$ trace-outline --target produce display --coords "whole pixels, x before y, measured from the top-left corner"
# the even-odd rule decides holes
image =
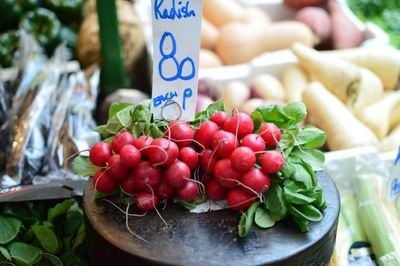
[[[0,4],[0,265],[96,265],[99,249],[114,248],[126,253],[127,257],[137,257],[131,245],[125,250],[112,241],[117,239],[125,244],[146,244],[158,240],[158,247],[173,239],[167,234],[173,233],[181,244],[181,233],[191,242],[186,229],[173,231],[179,219],[206,217],[209,224],[217,218],[222,223],[209,228],[207,223],[193,223],[198,240],[204,244],[216,241],[206,235],[216,230],[230,237],[218,240],[218,251],[224,240],[232,245],[226,245],[226,251],[245,251],[239,254],[246,260],[260,250],[281,248],[278,240],[273,248],[270,241],[285,232],[296,248],[283,259],[303,260],[303,255],[327,262],[335,250],[329,266],[368,265],[393,266],[400,265],[400,1],[352,0],[203,0],[203,14],[195,17],[201,22],[199,64],[197,69],[198,43],[193,46],[193,40],[170,38],[172,45],[160,43],[160,64],[153,58],[160,74],[171,71],[169,63],[176,63],[177,75],[162,81],[170,82],[157,98],[156,85],[153,86],[153,100],[148,94],[151,65],[147,65],[146,48],[151,56],[153,44],[148,21],[151,21],[151,0],[115,0],[117,17],[105,15],[114,4],[96,7],[96,0],[2,0]],[[163,33],[179,32],[183,24],[180,16],[189,9],[190,1],[158,1],[163,6]],[[158,98],[163,108],[174,102],[181,108],[178,120],[159,119],[151,112]],[[121,49],[106,49],[104,47],[117,47],[119,42],[107,42],[106,22],[112,22],[111,33],[118,23]],[[104,243],[87,243],[93,240],[85,237],[112,235],[97,227],[94,219],[113,232],[118,230],[121,235],[103,239]],[[111,86],[106,76],[118,68],[124,74],[119,85]],[[189,49],[174,50],[182,41],[189,47],[197,47],[194,57],[185,54]],[[378,26],[389,34],[382,39],[368,31]],[[196,109],[195,119],[181,122],[183,116]],[[192,76],[183,75],[188,70],[184,62],[192,62]],[[317,259],[312,256],[312,248],[325,254]],[[198,103],[186,109],[189,97]],[[108,208],[103,214],[91,208]],[[268,254],[267,260],[279,257],[278,254]],[[128,87],[130,77],[132,82],[144,83]],[[164,250],[168,256],[176,250]],[[103,63],[115,59],[116,64]],[[169,233],[164,235],[150,228]],[[195,93],[198,76],[198,95]],[[176,108],[160,112],[174,112]],[[164,52],[172,47],[170,55]],[[340,217],[338,191],[340,195]]]
[[[294,15],[291,20],[281,21],[272,21],[267,11],[257,6],[245,6],[234,0],[204,0],[204,6],[201,37],[200,68],[220,67],[224,64],[229,65],[246,63],[266,52],[289,48],[296,42],[300,42],[310,47],[317,47],[323,49],[337,49],[358,47],[364,39],[363,32],[348,16],[341,5],[334,0],[324,1],[283,1],[288,8],[299,9],[293,11]]]
[[[387,167],[377,153],[369,151],[360,153],[354,156],[347,156],[347,160],[335,158],[329,159],[326,165],[326,169],[334,179],[341,195],[341,209],[335,251],[330,265],[350,265],[355,262],[364,265],[396,265],[400,264],[400,223],[400,201],[396,195],[397,188],[392,183],[400,172],[400,157]],[[337,167],[342,167],[341,172],[336,171]]]
[[[85,226],[83,220],[83,212],[81,207],[75,199],[69,199],[58,203],[49,201],[14,203],[8,203],[0,205],[0,224],[1,228],[0,243],[0,263],[6,265],[89,265],[87,252],[85,248]]]
[[[308,111],[307,123],[316,125],[328,133],[327,146],[330,150],[338,150],[371,145],[377,147],[382,151],[396,150],[400,142],[399,134],[400,118],[400,93],[397,89],[400,70],[400,52],[391,46],[383,46],[345,49],[320,52],[299,43],[292,45],[292,50],[299,61],[286,67],[279,80],[276,76],[266,73],[256,74],[248,84],[238,81],[227,82],[224,86],[215,86],[212,80],[201,79],[199,93],[203,95],[199,100],[199,108],[205,102],[213,100],[221,100],[229,110],[236,108],[249,114],[258,107],[270,103],[284,104],[285,102],[302,101],[306,104]]]
[[[226,200],[227,206],[234,210],[243,212],[238,228],[239,237],[244,237],[249,233],[253,222],[261,228],[268,228],[286,217],[291,217],[298,225],[302,232],[307,232],[309,223],[321,221],[322,212],[326,207],[322,190],[316,177],[316,172],[322,170],[324,159],[323,153],[317,149],[324,144],[327,135],[322,131],[313,127],[302,128],[297,126],[307,115],[305,107],[302,103],[292,103],[282,107],[275,105],[259,107],[250,115],[236,111],[229,117],[222,103],[211,104],[206,110],[197,114],[195,120],[189,124],[177,121],[152,120],[148,101],[136,106],[120,103],[111,106],[107,124],[100,126],[95,130],[102,135],[103,140],[92,147],[89,156],[80,155],[73,161],[73,168],[78,175],[92,176],[97,199],[117,195],[124,200],[120,203],[136,205],[137,210],[145,212],[157,208],[158,203],[173,200],[190,209],[209,199],[216,201]]]
[[[60,1],[47,0],[38,2],[33,0],[23,1],[4,0],[0,5],[0,12],[2,15],[0,19],[0,65],[3,67],[10,67],[13,63],[13,57],[19,45],[20,28],[26,33],[32,35],[48,55],[52,55],[56,47],[64,41],[66,41],[70,56],[74,57],[77,38],[76,34],[81,15],[82,0]]]

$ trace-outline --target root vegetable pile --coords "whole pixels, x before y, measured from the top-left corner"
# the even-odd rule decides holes
[[[114,104],[110,109],[108,123],[97,128],[103,139],[92,147],[88,156],[81,155],[75,159],[72,165],[76,174],[91,176],[96,192],[96,199],[118,195],[143,212],[150,211],[172,200],[190,209],[208,200],[225,201],[232,210],[242,213],[238,229],[239,237],[247,236],[253,222],[261,228],[271,227],[276,222],[290,216],[299,226],[301,231],[307,232],[309,223],[322,220],[322,211],[326,207],[322,190],[318,184],[316,172],[322,170],[324,159],[323,153],[317,149],[324,144],[326,137],[325,133],[315,127],[301,128],[297,126],[306,116],[305,106],[300,103],[292,103],[286,106],[267,106],[258,108],[250,115],[236,111],[229,115],[222,103],[213,103],[204,111],[197,114],[193,122],[153,120],[149,108],[149,103],[145,102],[139,105]]]

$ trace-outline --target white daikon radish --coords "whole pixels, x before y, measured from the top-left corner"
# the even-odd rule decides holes
[[[337,150],[346,149],[363,146],[373,146],[378,147],[379,143],[373,132],[356,118],[341,101],[319,82],[312,82],[307,87],[303,94],[303,100],[307,107],[309,115],[316,126],[327,132],[327,141],[328,147],[332,150]]]

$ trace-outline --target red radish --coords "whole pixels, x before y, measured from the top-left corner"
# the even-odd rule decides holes
[[[116,153],[120,153],[120,151],[124,146],[129,144],[133,145],[133,144],[135,140],[134,136],[130,133],[126,131],[121,131],[114,137],[111,144],[112,150]]]
[[[98,142],[91,148],[89,158],[92,163],[96,166],[105,166],[106,163],[111,156],[112,154],[111,146],[108,144],[104,142]]]
[[[194,135],[194,139],[198,142],[204,146],[204,148],[210,148],[211,146],[211,140],[214,135],[219,129],[219,128],[217,124],[211,121],[207,121],[203,123],[202,123],[198,129],[196,131]]]
[[[128,144],[123,147],[120,152],[120,156],[121,164],[126,167],[131,168],[135,167],[140,163],[141,159],[141,154],[135,146],[133,145]]]
[[[173,188],[181,188],[185,186],[187,182],[190,177],[190,170],[188,166],[184,163],[180,161],[177,161],[173,163],[166,169],[164,177],[165,180],[168,185]]]
[[[212,179],[213,180],[209,180],[206,185],[206,192],[208,196],[208,197],[215,201],[217,201],[225,199],[228,191],[225,187],[221,186],[216,180]]]
[[[240,138],[243,137],[248,134],[252,133],[254,129],[254,124],[251,117],[248,114],[240,112],[240,113],[233,115],[224,125],[223,129],[236,135]]]
[[[178,198],[183,200],[189,202],[193,201],[199,193],[199,190],[197,185],[196,182],[190,180],[181,188],[179,188],[176,190],[176,194]]]
[[[108,161],[108,167],[107,172],[110,176],[111,177],[117,180],[123,180],[127,178],[129,173],[129,172],[128,168],[122,165],[121,162],[120,155],[118,154],[113,154]]]
[[[255,201],[256,200],[256,196],[252,194],[250,194],[238,188],[234,188],[228,192],[227,198],[227,202],[228,204],[232,209],[237,211],[244,210],[248,209]]]
[[[238,182],[240,178],[240,173],[235,171],[232,169],[231,160],[228,158],[224,159],[222,159],[217,162],[214,169],[214,176],[216,181],[222,186],[228,188],[233,188],[238,186]]]
[[[248,187],[255,191],[250,190],[245,187],[242,188],[245,190],[247,189],[249,193],[254,193],[254,191],[258,193],[262,193],[268,190],[270,186],[270,178],[259,169],[257,168],[253,168],[250,170],[245,174],[241,177],[241,183],[243,183],[243,185]]]
[[[147,149],[141,149],[148,146],[149,146],[153,140],[154,139],[150,136],[142,135],[143,136],[139,136],[134,142],[133,145],[139,150],[140,150],[142,157],[146,157],[147,155]]]
[[[221,130],[214,134],[214,135],[212,139],[212,145],[215,151],[217,156],[224,158],[229,157],[238,145],[238,141],[235,135],[232,133],[222,130]]]
[[[230,158],[231,160],[232,167],[235,171],[242,172],[246,172],[251,169],[254,165],[256,161],[256,157],[252,149],[242,146],[244,147],[239,147],[235,149],[232,153]]]
[[[126,193],[131,195],[136,194],[140,192],[140,188],[139,190],[136,183],[133,178],[128,178],[126,179],[121,181],[120,184],[121,190]]]
[[[211,149],[206,149],[202,151],[201,151],[199,155],[200,159],[200,163],[202,170],[204,170],[205,173],[213,173],[214,168],[216,163],[218,162],[218,158],[217,157]]]
[[[256,134],[248,134],[242,138],[241,146],[244,146],[249,148],[256,152],[264,151],[266,149],[266,145],[264,139],[258,135]]]
[[[174,189],[167,185],[168,184],[164,181],[162,181],[160,185],[155,189],[155,192],[157,196],[159,199],[168,200],[172,199],[174,196]]]
[[[117,188],[117,184],[115,180],[110,177],[105,170],[99,170],[93,177],[93,183],[96,190],[103,192],[111,192],[115,190]]]
[[[157,204],[158,204],[158,200],[156,196],[151,193],[145,192],[140,192],[136,198],[136,205],[140,210],[147,211],[154,209]]]
[[[266,144],[267,147],[275,147],[280,140],[281,138],[281,134],[280,130],[275,124],[271,123],[266,123],[262,125],[260,129],[260,135],[264,140]]]
[[[181,121],[172,121],[168,126],[165,133],[165,137],[169,138],[177,144],[179,148],[185,147],[191,145],[192,141],[194,137],[194,133],[190,126],[186,123]]]
[[[271,151],[266,151],[263,155],[261,161],[261,166],[264,173],[269,174],[275,173],[283,168],[285,161],[283,156],[281,152],[277,150],[269,150]]]
[[[138,164],[138,166],[134,169],[133,174],[133,178],[138,189],[143,190],[150,190],[149,185],[153,190],[157,187],[161,180],[161,172],[159,168],[152,166],[150,162],[146,161],[143,161]]]
[[[153,140],[149,148],[147,153],[149,157],[150,162],[157,165],[162,166],[168,166],[172,164],[177,158],[179,153],[179,149],[177,145],[174,142],[164,138],[158,138],[154,140]],[[154,147],[157,146],[159,147]]]
[[[210,119],[212,122],[216,123],[219,127],[223,127],[225,123],[228,119],[228,115],[224,112],[222,111],[218,111],[212,115]]]
[[[213,177],[212,173],[205,173],[202,171],[201,170],[199,175],[201,183],[202,183],[206,185],[209,181],[214,179],[214,175]]]
[[[199,154],[193,149],[189,147],[185,147],[181,149],[179,153],[179,159],[186,164],[187,164],[191,171],[195,170],[198,165],[199,161]]]

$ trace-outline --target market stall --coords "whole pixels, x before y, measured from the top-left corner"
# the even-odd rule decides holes
[[[400,6],[396,1],[248,0],[57,1],[7,1],[0,5],[3,16],[0,20],[0,196],[0,263],[15,265],[382,265],[400,265],[400,202],[399,197],[400,153],[400,57],[396,14],[400,13]]]

